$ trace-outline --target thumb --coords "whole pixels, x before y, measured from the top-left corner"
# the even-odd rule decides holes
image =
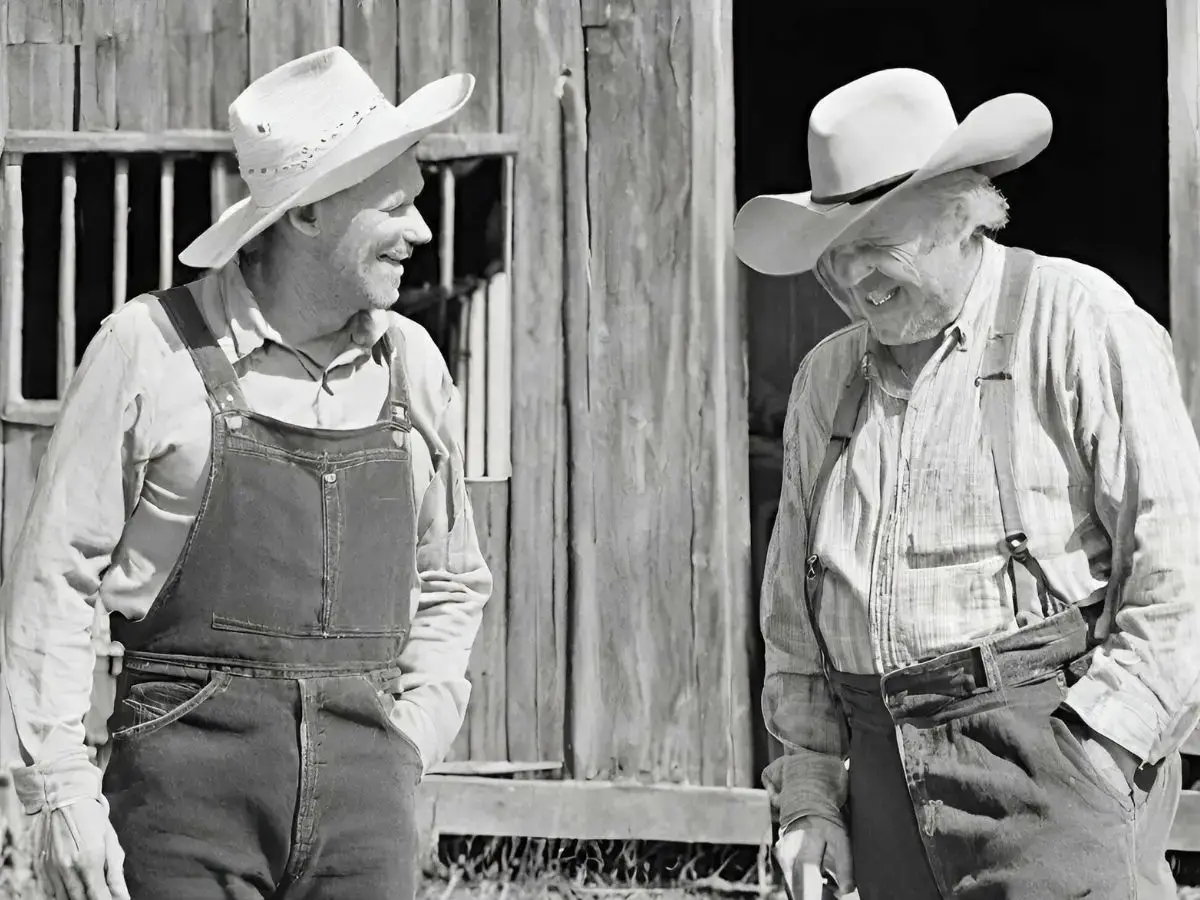
[[[107,831],[106,842],[106,876],[108,887],[112,895],[113,900],[130,900],[130,894],[126,883],[123,869],[125,858],[124,852],[114,831],[110,826]]]

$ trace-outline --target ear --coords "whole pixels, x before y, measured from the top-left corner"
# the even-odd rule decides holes
[[[286,217],[287,221],[302,234],[313,237],[320,233],[320,229],[317,219],[317,213],[314,203],[287,210]]]

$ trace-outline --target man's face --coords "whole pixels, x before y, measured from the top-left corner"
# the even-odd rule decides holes
[[[911,344],[935,338],[959,317],[970,281],[965,269],[970,257],[961,238],[943,242],[932,236],[941,211],[930,207],[929,202],[916,191],[890,201],[860,227],[851,241],[831,247],[820,259],[816,273],[819,280],[852,318],[865,320],[878,341],[891,346]]]
[[[365,181],[315,204],[319,228],[316,250],[331,266],[338,296],[330,299],[349,310],[387,309],[395,303],[406,260],[415,246],[429,242],[432,234],[413,202],[425,184],[414,150],[409,151]]]

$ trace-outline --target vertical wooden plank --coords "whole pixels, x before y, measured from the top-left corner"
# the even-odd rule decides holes
[[[3,245],[3,267],[0,283],[2,302],[0,306],[0,341],[3,349],[0,358],[1,406],[20,400],[23,394],[22,378],[22,362],[24,247],[23,193],[21,180],[22,160],[20,154],[4,154],[4,177],[5,211]],[[7,540],[9,536],[6,526],[2,537]],[[9,503],[5,492],[4,505]]]
[[[758,786],[753,749],[753,712],[758,703],[750,694],[750,634],[757,626],[750,590],[749,449],[745,336],[732,229],[735,214],[733,22],[733,0],[697,0],[689,6],[692,20],[691,66],[690,289],[687,294],[689,329],[687,371],[692,374],[691,410],[687,420],[694,462],[690,481],[693,516],[691,603],[695,626],[697,693],[700,701],[696,737],[701,752],[700,777],[702,785]]]
[[[508,509],[509,487],[508,481],[488,481],[467,483],[482,552],[493,576],[493,592],[485,609],[479,633],[471,655],[472,698],[468,708],[469,728],[469,754],[471,759],[495,761],[509,760],[505,707],[507,694],[506,671]]]
[[[160,177],[159,246],[159,290],[165,290],[174,284],[174,196],[175,192],[174,175],[174,158],[165,155],[161,160]]]
[[[291,60],[311,52],[338,44],[340,39],[341,7],[339,0],[293,0],[283,5],[277,0],[249,0],[250,79],[254,79]]]
[[[116,0],[90,0],[85,4],[79,55],[79,130],[111,130],[117,127],[117,47],[115,9]]]
[[[28,43],[8,46],[8,89],[9,129],[71,130],[73,126],[74,98],[74,48],[70,46]]]
[[[511,345],[512,341],[511,326],[512,313],[509,274],[504,271],[494,274],[486,288],[487,315],[486,410],[485,431],[486,435],[485,474],[492,478],[508,478],[511,474],[511,376],[512,368]]]
[[[62,0],[6,0],[9,7],[7,26],[7,42],[11,44],[59,44],[63,42],[63,13]]]
[[[443,129],[459,132],[489,132],[498,130],[500,110],[500,64],[500,6],[497,0],[449,0],[450,14],[451,65],[453,70],[472,73],[476,79],[476,87],[470,103]]]
[[[60,398],[64,396],[75,370],[76,360],[76,327],[75,304],[76,282],[76,215],[77,175],[76,162],[73,157],[64,157],[62,161],[58,294],[58,340],[57,391]]]
[[[114,0],[114,30],[116,37],[116,116],[118,129],[161,132],[167,125],[168,87],[166,9],[167,0]]]
[[[210,129],[214,125],[213,97],[214,57],[213,53],[214,13],[214,0],[167,0],[167,55],[168,127],[174,129]]]
[[[83,35],[83,23],[86,13],[85,8],[89,0],[60,0],[62,11],[62,43],[66,44],[77,45],[81,42]]]
[[[633,777],[654,782],[750,783],[749,722],[746,661],[748,530],[744,381],[733,266],[726,241],[733,199],[729,0],[656,0],[636,5],[611,4],[607,28],[587,31],[588,154],[591,250],[588,355],[588,418],[595,483],[605,487],[593,492],[596,586],[590,610],[575,596],[572,668],[574,705],[591,707],[573,723],[575,767],[588,777]]]
[[[516,168],[512,265],[513,353],[513,424],[509,539],[508,646],[516,651],[507,653],[507,724],[510,759],[555,761],[564,759],[567,632],[566,465],[563,384],[563,286],[561,124],[557,90],[564,67],[579,71],[584,61],[578,3],[555,0],[501,0],[501,130],[520,136],[520,157]]]
[[[127,157],[117,157],[114,163],[114,212],[113,265],[113,296],[114,310],[119,308],[128,298],[128,255],[129,183],[129,163]]]
[[[397,29],[398,67],[398,95],[403,99],[425,84],[452,71],[451,34],[451,0],[440,0],[433,3],[403,3],[399,5]]]
[[[465,456],[467,478],[477,478],[485,475],[486,449],[487,394],[486,369],[489,354],[487,343],[487,288],[481,285],[473,293],[467,305],[469,311],[467,397],[467,418]]]
[[[1200,309],[1196,303],[1200,292],[1200,223],[1195,212],[1200,208],[1200,48],[1200,15],[1194,0],[1167,0],[1168,82],[1168,134],[1170,238],[1169,255],[1170,277],[1170,327],[1183,394],[1195,428],[1200,431]]]
[[[210,204],[212,221],[216,222],[228,206],[228,181],[229,175],[226,156],[222,154],[214,154],[210,166]]]
[[[212,91],[213,123],[216,129],[228,128],[228,107],[236,97],[249,84],[248,0],[213,0],[213,63],[214,67]],[[230,196],[229,201],[234,202],[238,197]]]
[[[398,75],[397,66],[398,0],[354,0],[342,4],[342,44],[363,66],[390,101],[397,102]]]

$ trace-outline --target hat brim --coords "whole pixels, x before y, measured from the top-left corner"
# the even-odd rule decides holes
[[[793,275],[811,270],[823,252],[840,238],[848,237],[859,224],[880,205],[933,178],[956,171],[975,169],[990,177],[1016,169],[1033,159],[1049,144],[1053,124],[1049,110],[1042,102],[1027,94],[1008,94],[985,102],[969,113],[924,165],[897,186],[871,201],[860,203],[819,204],[812,200],[811,191],[792,194],[759,195],[746,203],[739,212],[734,223],[735,253],[749,267],[767,275]]]
[[[309,184],[273,206],[258,206],[249,196],[230,206],[219,219],[179,254],[180,263],[198,269],[217,268],[229,262],[241,247],[279,220],[291,209],[321,200],[364,181],[405,153],[438,126],[456,114],[470,100],[476,80],[470,74],[455,74],[438,79],[415,92],[398,106],[381,111],[366,119],[320,159]]]

